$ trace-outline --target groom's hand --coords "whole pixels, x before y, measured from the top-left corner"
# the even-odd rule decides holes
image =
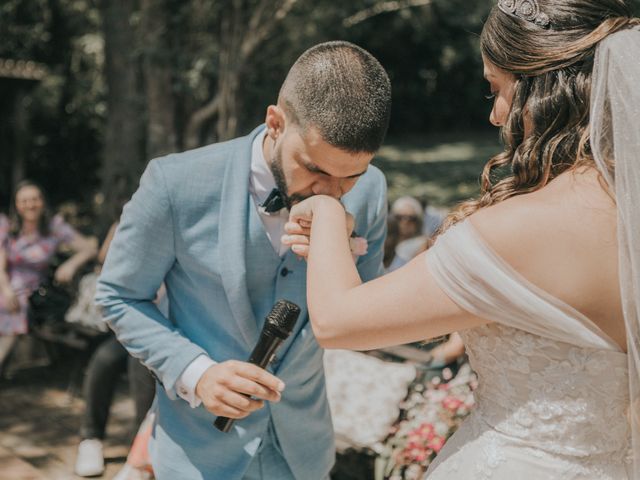
[[[278,402],[284,389],[284,383],[276,377],[265,370],[249,363],[232,360],[213,365],[206,370],[196,386],[196,394],[201,400],[207,410],[217,416],[222,416],[235,419],[241,419],[264,406],[264,401]]]
[[[293,206],[291,210],[289,220],[285,225],[285,234],[281,240],[283,244],[290,246],[299,257],[304,258],[308,258],[312,223],[314,211],[319,203],[324,201],[335,202],[338,200],[320,195],[315,195]],[[355,226],[355,219],[350,213],[345,211],[347,226],[347,236],[351,236]]]

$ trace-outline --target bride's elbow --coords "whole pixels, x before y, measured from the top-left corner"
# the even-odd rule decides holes
[[[310,319],[314,334],[319,345],[323,348],[336,348],[336,343],[339,339],[334,320],[336,319],[332,317],[331,314],[323,313],[318,314],[311,314]]]
[[[316,333],[316,338],[320,346],[324,349],[338,349],[343,348],[339,338],[335,336],[331,336],[319,337]]]
[[[334,342],[336,341],[333,339],[325,339],[316,337],[318,342],[319,346],[324,349],[334,349],[338,348]]]

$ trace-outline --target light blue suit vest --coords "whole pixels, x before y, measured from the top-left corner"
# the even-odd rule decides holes
[[[151,452],[157,479],[241,480],[266,431],[270,418],[287,462],[298,480],[325,479],[334,463],[334,440],[324,382],[321,351],[314,337],[306,308],[306,263],[289,253],[280,260],[268,241],[248,191],[252,142],[263,126],[244,137],[151,161],[142,178],[140,187],[125,208],[100,278],[96,300],[103,307],[105,318],[127,350],[145,364],[161,383],[156,393],[158,412]],[[283,298],[297,303],[303,310],[293,333],[281,348],[271,369],[287,386],[279,403],[270,405],[242,420],[226,435],[211,425],[216,418],[202,407],[194,409],[175,394],[175,382],[187,366],[203,352],[219,363],[231,359],[246,360],[258,338],[264,317],[276,300]],[[369,253],[358,260],[358,269],[365,282],[381,274],[386,218],[386,186],[382,173],[372,166],[343,201],[356,220],[356,233],[369,239]],[[162,281],[166,284],[170,307],[168,318],[162,315],[152,302]]]

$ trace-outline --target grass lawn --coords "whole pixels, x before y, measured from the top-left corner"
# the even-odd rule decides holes
[[[390,138],[377,154],[373,163],[385,173],[389,188],[389,198],[391,202],[402,195],[411,195],[417,198],[426,198],[433,206],[450,207],[461,201],[477,195],[479,191],[479,179],[484,165],[493,156],[501,151],[497,130],[478,133],[450,133],[427,135],[422,138],[410,138],[406,139]]]

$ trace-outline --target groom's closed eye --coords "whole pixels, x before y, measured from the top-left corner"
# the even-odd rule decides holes
[[[313,173],[317,173],[331,177],[331,174],[323,170],[319,167],[313,163],[309,162],[302,161],[303,166],[309,171]],[[368,168],[363,171],[359,173],[341,178],[348,179],[357,179],[366,173]]]

